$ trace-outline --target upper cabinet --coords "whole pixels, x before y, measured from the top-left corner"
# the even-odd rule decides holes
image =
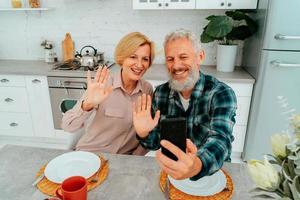
[[[195,9],[195,0],[133,0],[133,9]]]
[[[196,9],[256,9],[257,5],[257,0],[196,0]]]
[[[256,9],[257,5],[257,0],[133,0],[133,9]]]

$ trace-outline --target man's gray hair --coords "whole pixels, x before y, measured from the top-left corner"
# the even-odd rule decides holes
[[[194,48],[197,53],[201,50],[200,44],[198,39],[194,33],[190,31],[184,29],[181,29],[174,31],[165,36],[164,47],[165,48],[168,42],[171,41],[178,39],[185,38],[189,40],[192,44]]]

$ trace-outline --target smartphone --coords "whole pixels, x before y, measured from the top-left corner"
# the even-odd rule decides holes
[[[166,118],[162,119],[160,123],[161,133],[161,140],[163,139],[167,140],[179,148],[184,152],[186,152],[186,148],[187,128],[187,123],[185,118],[183,117],[178,117],[174,118]],[[179,159],[172,153],[168,150],[163,147],[162,146],[161,150],[163,154],[172,159],[176,161]]]

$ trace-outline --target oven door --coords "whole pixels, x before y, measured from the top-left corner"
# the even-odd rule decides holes
[[[54,125],[55,129],[61,129],[61,123],[63,115],[66,111],[72,108],[82,96],[85,91],[84,89],[74,88],[59,88],[55,87],[57,88],[49,88],[52,108]]]

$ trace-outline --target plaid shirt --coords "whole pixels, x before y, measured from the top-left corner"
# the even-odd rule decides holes
[[[200,73],[200,77],[193,90],[191,95],[188,109],[185,111],[181,103],[178,92],[170,89],[168,83],[163,84],[157,87],[153,95],[152,108],[154,113],[158,108],[161,112],[161,117],[168,116],[185,117],[187,121],[187,135],[198,148],[197,156],[201,159],[203,166],[201,172],[190,179],[192,180],[196,180],[204,176],[213,174],[222,167],[224,161],[230,161],[231,149],[231,144],[234,138],[232,134],[233,127],[235,123],[235,115],[237,104],[235,93],[230,87],[211,76]],[[155,150],[160,149],[160,126],[158,125],[151,131],[147,137],[143,139],[139,138],[140,142],[145,148]]]

